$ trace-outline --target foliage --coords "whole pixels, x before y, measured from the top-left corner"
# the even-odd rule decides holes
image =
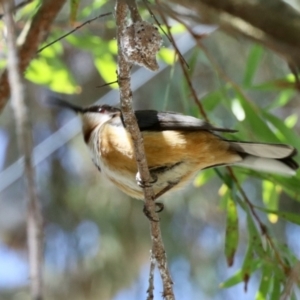
[[[291,178],[234,168],[235,181],[225,168],[200,172],[194,180],[194,187],[165,200],[166,210],[161,217],[168,254],[176,276],[177,267],[183,272],[188,268],[186,279],[190,284],[190,293],[195,299],[202,295],[229,297],[225,289],[229,290],[235,286],[243,286],[242,298],[251,292],[257,300],[268,299],[279,299],[288,292],[295,300],[300,274],[295,272],[298,261],[292,245],[285,246],[289,233],[285,229],[291,223],[299,229],[300,172]],[[46,229],[46,262],[49,266],[49,299],[64,299],[72,294],[72,299],[124,299],[116,294],[136,281],[137,286],[142,286],[142,269],[148,262],[149,241],[147,223],[141,211],[141,203],[134,203],[105,183],[89,161],[80,139],[74,139],[71,145],[65,145],[40,167],[38,183],[44,202],[46,219],[49,224]],[[199,99],[192,98],[191,88],[181,70],[185,67],[167,38],[158,58],[170,67],[145,84],[134,96],[138,107],[173,110],[201,117],[198,101],[203,107],[210,121],[219,126],[236,128],[239,133],[227,135],[227,139],[235,139],[289,144],[300,150],[299,125],[299,103],[297,98],[296,81],[284,61],[263,46],[244,40],[236,40],[218,31],[202,38],[199,44],[184,55],[189,66],[188,75]],[[33,84],[28,86],[38,98],[38,90],[49,90],[74,99],[84,105],[89,105],[108,90],[95,87],[116,80],[116,46],[114,18],[110,16],[92,22],[43,50],[32,61],[24,77]],[[69,30],[68,22],[76,24],[102,13],[113,11],[113,2],[103,1],[70,1],[70,12],[63,11],[61,24],[57,23],[48,38],[47,43],[59,38]],[[69,116],[62,113],[47,115],[49,108],[34,108],[33,121],[36,125],[35,138],[40,140],[59,123],[65,123]],[[213,251],[202,254],[206,242],[200,238],[207,230],[216,230],[223,237],[221,245],[213,244]],[[29,21],[37,8],[32,4],[17,12],[18,23]],[[177,22],[172,33],[177,42],[188,30]],[[12,135],[10,122],[2,116],[5,135]],[[142,14],[152,22],[151,17],[146,8],[141,8]],[[6,162],[12,161],[11,155],[7,149]],[[140,295],[137,288],[136,299],[142,299],[144,290]],[[5,193],[16,198],[11,188]],[[205,267],[212,270],[206,277]],[[224,266],[221,272],[218,268],[218,262]],[[52,247],[61,247],[63,254]],[[230,267],[235,268],[235,272],[227,271]],[[63,273],[68,273],[70,277],[64,278]],[[54,260],[63,260],[61,265]],[[118,88],[115,83],[111,88]]]

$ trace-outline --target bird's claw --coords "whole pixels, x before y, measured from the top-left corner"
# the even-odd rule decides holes
[[[143,210],[144,213],[147,218],[151,221],[155,222],[159,222],[161,220],[153,218],[152,214],[151,213],[151,212],[146,205],[144,205]]]
[[[159,202],[155,202],[156,209],[155,212],[158,213],[162,212],[164,209],[164,204]]]
[[[150,174],[151,176],[151,178],[149,182],[147,183],[143,180],[142,179],[139,172],[138,171],[136,175],[136,179],[138,186],[140,186],[142,188],[148,187],[152,187],[155,182],[157,182],[157,176],[156,176],[152,174]]]
[[[150,211],[146,205],[144,205],[143,210],[144,213],[147,218],[151,221],[155,222],[159,222],[160,220],[161,219],[157,219],[153,218],[153,217]],[[158,213],[162,212],[164,208],[164,204],[163,204],[159,202],[155,203],[156,210],[154,211],[157,213]]]

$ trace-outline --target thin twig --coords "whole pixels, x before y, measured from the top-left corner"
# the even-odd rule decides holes
[[[149,280],[149,286],[147,291],[148,297],[147,295],[147,300],[153,300],[154,298],[154,278],[155,262],[155,258],[153,252],[151,251],[150,263]]]
[[[28,4],[34,1],[32,0],[26,0],[22,2],[21,2],[15,6],[13,7],[13,11],[14,13],[18,10],[22,8]],[[5,14],[0,14],[0,19],[2,19],[4,15]]]
[[[142,21],[142,19],[138,11],[138,10],[135,0],[126,0],[129,10],[130,10],[131,18],[134,23],[137,22]]]
[[[27,239],[29,256],[31,296],[33,300],[42,300],[42,268],[43,254],[42,231],[42,217],[39,202],[35,185],[35,173],[32,161],[33,142],[32,137],[31,126],[24,97],[24,86],[21,74],[19,68],[19,58],[16,43],[15,26],[12,14],[11,0],[4,1],[5,22],[7,31],[8,59],[8,77],[11,88],[11,101],[16,121],[17,135],[19,147],[19,151],[24,154],[24,164],[27,189]]]
[[[124,0],[117,0],[116,9],[117,34],[118,46],[118,79],[120,91],[120,95],[121,107],[127,129],[130,133],[132,138],[135,156],[137,163],[138,171],[142,180],[145,184],[144,192],[145,206],[150,215],[152,220],[158,220],[158,216],[155,210],[154,193],[152,187],[150,187],[150,175],[146,159],[145,154],[142,136],[139,130],[132,106],[132,93],[130,83],[130,76],[131,64],[127,62],[120,46],[126,25],[126,19],[128,11],[128,6]],[[173,284],[167,264],[166,254],[163,243],[159,222],[150,221],[150,227],[152,242],[152,251],[158,266],[163,283],[163,294],[166,300],[171,300],[175,299],[172,286]]]
[[[68,36],[73,33],[87,24],[88,24],[102,17],[104,17],[112,14],[112,12],[108,12],[110,13],[106,13],[99,15],[98,16],[88,20],[79,25],[72,30],[56,39],[48,44],[39,49],[37,52],[38,53],[42,52],[43,50],[52,45]]]
[[[204,108],[202,104],[198,98],[197,94],[194,88],[190,77],[188,73],[187,66],[188,66],[187,63],[182,63],[186,61],[181,59],[179,61],[186,80],[193,97],[193,99],[199,110],[203,118],[208,122],[209,122],[209,120]],[[164,21],[167,27],[168,33],[169,38],[171,39],[172,43],[175,48],[177,53],[180,53],[178,49],[177,48],[175,41],[169,27],[167,23],[167,20],[164,14],[159,11],[162,19]]]
[[[292,269],[288,277],[280,298],[280,300],[286,300],[291,299],[291,296],[293,288],[297,283],[299,284],[300,267],[300,263],[298,260]]]
[[[290,267],[285,264],[280,255],[274,244],[274,243],[268,232],[267,226],[261,221],[258,215],[255,210],[255,207],[246,194],[235,175],[231,167],[226,167],[227,170],[231,177],[235,183],[235,184],[242,196],[245,202],[249,208],[251,212],[251,213],[258,224],[260,228],[262,235],[266,237],[266,239],[270,245],[274,252],[276,258],[278,262],[287,276],[290,272]]]
[[[173,46],[179,58],[180,61],[181,59],[181,63],[184,63],[189,70],[189,66],[187,62],[181,53],[178,48],[170,31],[170,28],[167,23],[163,13],[161,12],[163,11],[158,10],[159,13],[164,20],[165,23],[168,29],[168,33],[165,32],[165,31],[156,17],[152,11],[146,0],[144,0],[144,3],[149,12],[151,16],[155,21],[159,27],[165,35],[169,41]],[[155,2],[158,4],[158,1]]]
[[[114,83],[118,83],[118,80],[114,80],[116,81],[109,82],[99,86],[96,87],[99,88],[100,88],[114,84]]]
[[[39,44],[44,41],[48,34],[50,30],[51,25],[66,0],[44,0],[41,5],[38,11],[33,18],[24,43],[20,47],[19,52],[20,68],[20,72],[24,72],[30,62],[36,54]],[[10,92],[9,86],[8,82],[7,69],[1,74],[0,81],[0,112],[2,111],[7,102]]]

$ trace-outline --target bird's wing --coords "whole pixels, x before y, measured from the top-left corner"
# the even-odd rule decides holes
[[[236,132],[236,130],[215,127],[208,123],[200,119],[190,116],[183,115],[178,113],[168,112],[160,112],[153,110],[140,110],[135,112],[139,127],[141,131],[156,131],[171,130],[194,131],[203,130],[225,132]]]

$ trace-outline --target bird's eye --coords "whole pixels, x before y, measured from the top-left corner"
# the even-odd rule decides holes
[[[99,107],[98,110],[99,113],[105,113],[106,111],[104,107]]]

